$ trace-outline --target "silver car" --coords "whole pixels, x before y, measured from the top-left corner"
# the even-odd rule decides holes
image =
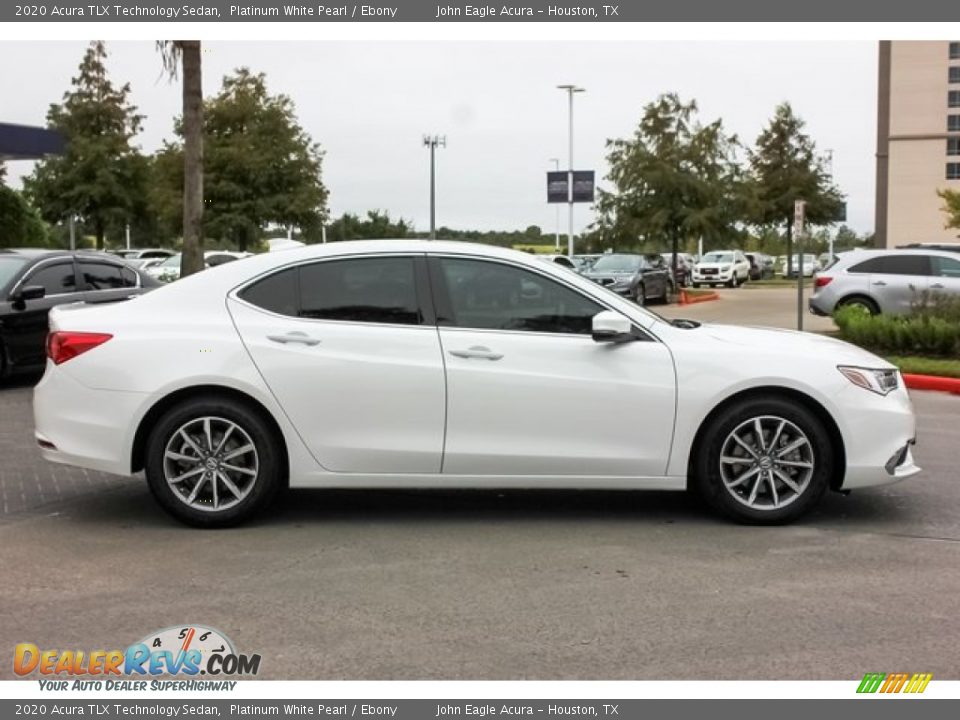
[[[814,293],[809,300],[809,310],[818,315],[830,315],[838,306],[859,305],[871,313],[906,314],[922,293],[943,293],[960,297],[960,244],[957,251],[915,249],[893,250],[856,250],[838,255],[834,263],[815,275]]]

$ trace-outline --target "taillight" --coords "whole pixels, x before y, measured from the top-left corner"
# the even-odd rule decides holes
[[[830,283],[834,278],[830,276],[817,276],[815,280],[814,284],[816,288],[824,287]]]
[[[47,338],[46,348],[48,357],[57,365],[76,357],[104,343],[113,337],[112,334],[59,331],[50,333]]]

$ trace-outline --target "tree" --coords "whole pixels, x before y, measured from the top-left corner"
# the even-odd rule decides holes
[[[647,105],[632,138],[607,140],[609,172],[607,178],[613,185],[613,191],[599,191],[597,236],[614,246],[669,242],[675,267],[677,253],[686,238],[704,236],[709,238],[728,237],[735,230],[738,195],[738,171],[735,161],[736,137],[725,134],[721,119],[702,126],[696,118],[697,107],[695,102],[684,103],[676,94],[666,94]]]
[[[132,220],[144,191],[138,150],[130,143],[139,130],[142,118],[129,100],[130,88],[128,83],[117,89],[108,78],[105,63],[107,56],[105,45],[101,40],[90,44],[79,67],[79,75],[71,80],[72,90],[66,93],[61,104],[51,106],[47,115],[48,126],[60,132],[66,140],[64,154],[41,160],[23,183],[27,194],[46,220],[53,223],[75,214],[95,236],[97,247],[103,249],[105,233],[109,225],[121,226]]]
[[[0,186],[5,185],[6,168],[5,164],[0,160]]]
[[[269,95],[264,76],[240,67],[232,76],[225,77],[220,93],[204,103],[204,181],[206,205],[203,228],[208,237],[233,242],[241,251],[258,240],[268,224],[299,227],[305,239],[315,240],[326,217],[327,191],[321,180],[322,151],[296,120],[294,104],[286,95]],[[171,178],[176,156],[184,150],[178,142],[164,146],[155,161],[163,170],[160,176]],[[177,132],[182,135],[185,123],[177,122]],[[167,188],[166,203],[172,197]]]
[[[760,226],[785,226],[788,272],[792,272],[793,254],[792,244],[793,236],[794,205],[796,200],[806,200],[805,218],[809,225],[821,225],[835,222],[842,208],[843,196],[833,184],[823,158],[817,155],[815,143],[804,131],[805,122],[795,115],[789,103],[783,103],[775,109],[774,116],[758,137],[754,148],[749,153],[749,213],[753,222]]]
[[[181,260],[181,277],[204,270],[203,247],[204,176],[203,135],[204,131],[201,53],[201,41],[157,41],[157,48],[161,54],[164,68],[170,78],[175,79],[181,66],[183,71],[182,92],[182,117],[181,124],[183,173],[182,178],[182,222],[183,250]]]
[[[327,235],[329,241],[339,241],[355,239],[397,239],[407,237],[411,229],[411,224],[402,219],[392,222],[387,211],[374,210],[367,212],[366,219],[361,220],[357,215],[346,213],[329,224]]]
[[[0,247],[28,247],[43,246],[47,244],[48,236],[46,226],[34,208],[30,206],[23,196],[11,188],[0,185]]]
[[[947,215],[947,222],[944,228],[951,229],[960,229],[960,191],[944,189],[937,192],[938,196],[944,200],[944,205],[943,210]]]

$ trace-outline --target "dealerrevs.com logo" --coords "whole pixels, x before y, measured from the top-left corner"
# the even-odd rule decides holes
[[[14,671],[17,676],[24,677],[36,673],[45,678],[63,677],[96,679],[100,677],[121,676],[133,677],[142,676],[154,677],[161,676],[187,677],[208,676],[219,677],[256,676],[259,671],[261,658],[260,654],[243,654],[236,651],[233,644],[224,634],[213,628],[195,624],[166,628],[150,634],[125,649],[104,650],[60,649],[42,649],[32,642],[17,643],[14,653]],[[110,689],[141,689],[118,686]]]

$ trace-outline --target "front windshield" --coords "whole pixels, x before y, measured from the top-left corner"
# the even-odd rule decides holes
[[[168,258],[159,265],[159,267],[179,267],[181,260],[181,255],[177,254]]]
[[[642,262],[642,258],[638,256],[624,255],[607,255],[602,257],[593,265],[592,270],[596,272],[633,272],[641,268]]]
[[[15,256],[0,256],[0,288],[4,288],[12,279],[23,266],[26,262],[26,258]]]
[[[704,255],[700,262],[707,263],[716,263],[733,262],[733,254],[726,252],[711,252]]]

